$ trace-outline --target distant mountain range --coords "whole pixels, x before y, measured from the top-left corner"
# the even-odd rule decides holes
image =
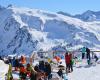
[[[100,21],[100,11],[95,12],[90,10],[87,11],[82,14],[72,15],[71,15],[67,13],[61,11],[57,13],[60,14],[67,16],[70,16],[71,17],[80,19],[84,21]]]

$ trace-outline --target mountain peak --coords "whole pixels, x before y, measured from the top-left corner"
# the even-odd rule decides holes
[[[88,22],[95,21],[100,21],[100,11],[94,11],[88,10],[82,14],[75,15],[74,17],[80,19],[84,21],[90,21]]]
[[[0,10],[4,9],[6,7],[4,7],[0,5]]]
[[[61,11],[60,11],[56,13],[64,15],[66,16],[70,16],[71,18],[72,15],[68,13]]]
[[[87,13],[91,13],[95,12],[91,10],[88,10],[82,14]]]
[[[7,7],[7,8],[11,7],[15,7],[11,4],[10,3]]]
[[[67,16],[76,18],[80,19],[84,21],[90,21],[88,22],[95,21],[100,21],[100,11],[96,11],[88,10],[87,11],[81,14],[78,14],[74,15],[74,16],[69,14],[65,12],[60,11],[56,13],[61,14]]]

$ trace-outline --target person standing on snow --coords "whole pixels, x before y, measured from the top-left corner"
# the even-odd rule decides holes
[[[87,58],[88,66],[90,63],[90,59],[91,61],[90,54],[90,49],[88,48],[86,48]]]
[[[84,59],[86,51],[86,48],[84,46],[82,49],[82,59]]]
[[[95,62],[97,62],[99,58],[98,57],[94,52],[94,56]]]
[[[73,70],[73,66],[74,62],[72,58],[72,53],[69,54],[70,60],[70,72],[74,71]]]
[[[68,54],[68,52],[66,52],[65,57],[66,68],[66,72],[70,72],[70,70],[71,58]]]

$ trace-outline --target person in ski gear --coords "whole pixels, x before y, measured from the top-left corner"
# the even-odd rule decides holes
[[[39,61],[39,69],[44,72],[45,70],[45,62],[43,61]]]
[[[26,71],[27,75],[28,76],[30,77],[32,68],[31,69],[31,65],[28,63],[26,67],[27,73]]]
[[[60,68],[57,73],[62,79],[63,77],[63,73],[61,68]]]
[[[33,69],[35,68],[31,66],[31,69],[30,80],[37,80],[37,72]]]
[[[13,80],[12,71],[12,66],[13,65],[9,64],[9,69],[7,75],[7,80]]]
[[[68,80],[67,75],[65,69],[65,68],[61,63],[58,67],[59,69],[57,73],[63,80]]]
[[[35,71],[37,72],[36,77],[37,75],[37,80],[43,80],[41,79],[45,78],[45,73],[44,72],[40,70],[38,65],[37,64],[34,68]]]
[[[20,58],[22,64],[26,64],[26,57],[25,56],[21,56],[21,60]]]
[[[26,68],[27,72],[26,71],[28,78],[29,76],[30,80],[37,80],[37,73],[34,69],[34,67],[30,64],[28,63]]]
[[[86,48],[84,46],[82,49],[82,59],[84,59],[86,51]]]
[[[58,67],[59,69],[57,73],[62,79],[63,77],[63,70],[65,70],[65,67],[61,64],[60,63]]]
[[[57,59],[55,60],[59,63],[61,59],[59,56],[55,56],[54,59]]]
[[[70,60],[70,72],[74,71],[73,70],[73,67],[74,61],[72,57],[72,53],[69,54]]]
[[[20,67],[19,59],[17,57],[13,62],[13,67],[15,67],[15,71],[18,71],[19,65]]]
[[[51,65],[47,62],[45,62],[45,72],[47,79],[51,79],[52,75],[51,74]]]
[[[99,58],[98,57],[95,53],[94,56],[95,62],[97,62]]]
[[[89,66],[90,63],[90,59],[91,61],[90,54],[90,49],[88,48],[86,48],[87,58],[87,62]]]
[[[20,76],[21,80],[25,80],[27,75],[26,73],[26,69],[23,64],[21,65],[20,66]]]
[[[66,68],[66,72],[70,72],[70,68],[71,60],[71,56],[69,56],[68,52],[66,52],[65,57]]]

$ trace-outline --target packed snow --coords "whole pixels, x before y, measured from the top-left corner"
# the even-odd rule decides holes
[[[9,65],[5,64],[1,59],[0,61],[0,80],[5,80],[5,75],[8,73]]]
[[[95,66],[95,64],[91,66],[86,65],[76,68],[75,67],[73,72],[68,74],[68,80],[100,80],[100,75],[99,77],[100,71],[100,64],[96,64]],[[82,65],[82,64],[81,63],[81,65]]]

